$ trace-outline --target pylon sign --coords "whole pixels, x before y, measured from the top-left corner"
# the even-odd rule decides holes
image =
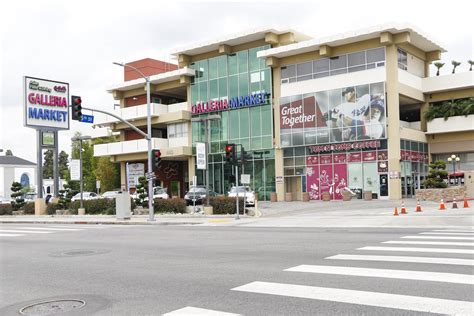
[[[58,130],[69,130],[69,109],[68,105],[69,95],[69,83],[56,81],[24,76],[24,126],[37,129]]]

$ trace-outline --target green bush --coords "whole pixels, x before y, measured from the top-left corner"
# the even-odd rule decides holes
[[[184,199],[178,198],[173,198],[171,199],[154,199],[154,212],[157,213],[185,213],[186,211],[186,203]]]
[[[210,197],[210,204],[213,208],[213,214],[235,214],[236,212],[236,198],[232,197],[222,196],[218,196],[214,197]],[[243,198],[239,198],[239,213],[243,215],[244,207],[244,200]]]
[[[91,200],[84,200],[83,202],[86,214],[96,215],[94,214],[115,215],[115,199],[93,199]],[[77,214],[80,207],[80,200],[71,202],[69,209],[73,214]]]
[[[25,203],[25,205],[20,209],[23,210],[25,215],[34,215],[35,213],[35,202],[27,202],[29,203]]]
[[[11,204],[0,204],[0,216],[3,215],[12,215],[13,208]]]
[[[57,210],[63,209],[63,206],[59,203],[48,203],[46,209],[48,215],[55,215]]]

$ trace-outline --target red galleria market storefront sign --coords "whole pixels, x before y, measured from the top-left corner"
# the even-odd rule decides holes
[[[381,147],[381,143],[380,140],[367,140],[369,141],[349,142],[350,143],[332,144],[323,145],[309,146],[307,147],[312,154],[315,154],[323,152],[344,151],[356,150],[369,149],[377,149]]]
[[[269,104],[270,93],[262,92],[245,96],[235,97],[228,100],[227,99],[217,100],[213,100],[202,103],[198,102],[190,108],[193,115],[220,111],[232,109],[236,109],[240,108],[257,106]]]

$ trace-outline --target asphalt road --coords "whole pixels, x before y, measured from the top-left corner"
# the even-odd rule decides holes
[[[180,312],[211,314],[215,312],[249,315],[417,315],[428,313],[451,314],[474,314],[473,259],[473,232],[462,229],[437,232],[442,229],[360,228],[284,228],[236,227],[79,225],[0,224],[0,315],[19,315],[19,310],[25,307],[24,313],[48,315],[47,311],[66,311],[63,315],[155,315]],[[55,302],[27,307],[33,304],[49,301]]]

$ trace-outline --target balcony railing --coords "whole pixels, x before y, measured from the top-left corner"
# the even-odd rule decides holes
[[[449,133],[454,132],[474,131],[474,115],[469,115],[467,116],[454,116],[450,117],[446,120],[443,118],[436,118],[431,121],[427,123],[427,134]]]
[[[94,156],[111,156],[128,154],[148,152],[148,145],[146,139],[141,139],[139,140],[134,140],[118,142],[103,144],[94,145]],[[160,149],[164,153],[167,149],[181,147],[185,147],[189,145],[188,137],[181,137],[179,138],[172,138],[168,139],[160,138],[152,138],[152,149]]]
[[[143,119],[147,117],[147,104],[141,105],[122,108],[113,111],[114,114],[128,121],[132,121],[140,119]],[[164,114],[169,113],[183,111],[188,111],[188,102],[177,103],[168,105],[155,103],[150,103],[151,109],[151,117],[157,117]],[[109,115],[105,115],[98,119],[96,124],[103,125],[115,123],[119,123],[119,120]]]

